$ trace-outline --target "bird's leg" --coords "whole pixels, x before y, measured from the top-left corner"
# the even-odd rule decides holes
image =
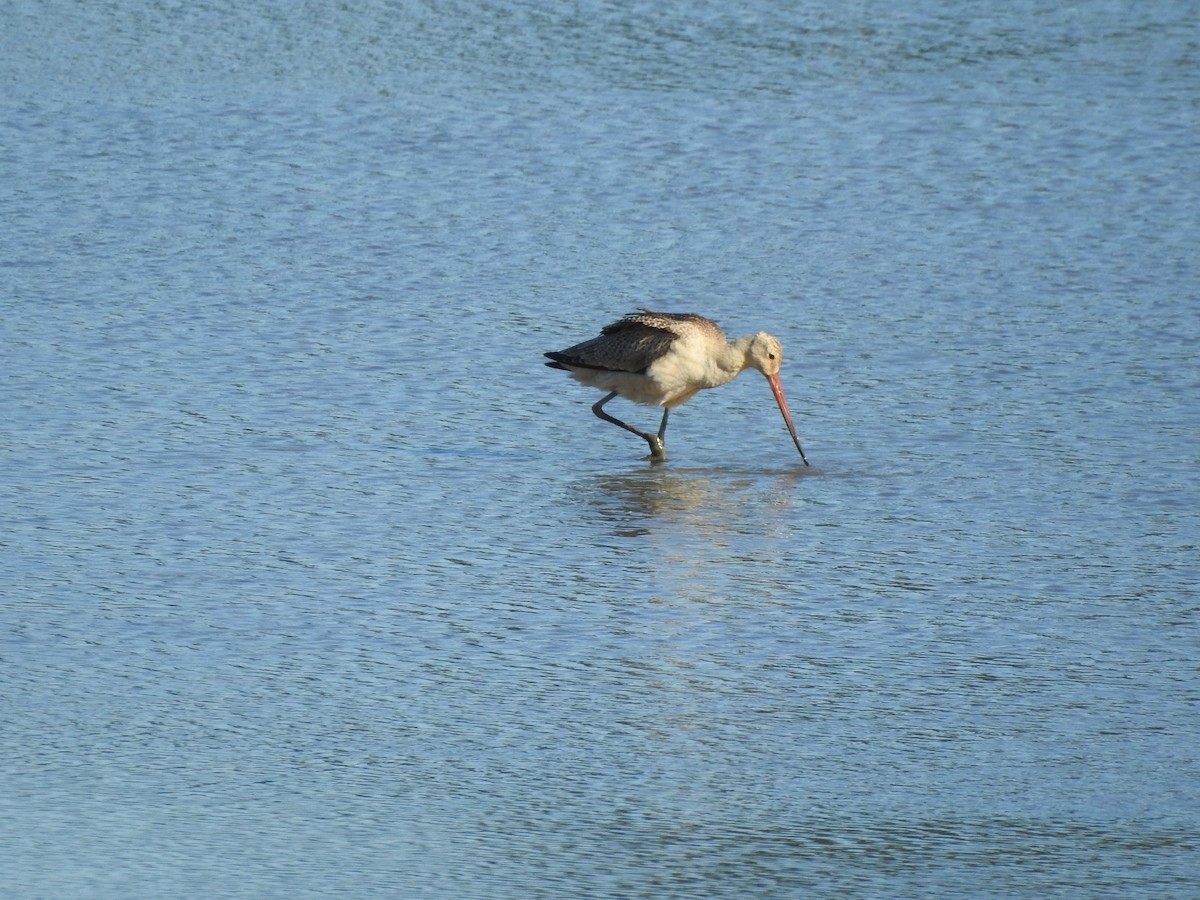
[[[641,431],[603,411],[604,405],[618,395],[616,391],[610,393],[593,405],[592,410],[596,416],[639,436],[649,444],[651,452],[650,459],[655,462],[660,462],[666,459],[661,433],[665,429],[666,419],[665,415],[658,435],[649,434]]]
[[[654,462],[660,462],[665,461],[666,457],[665,450],[665,435],[669,414],[669,408],[664,408],[663,416],[656,436],[652,435],[646,436],[651,448],[651,460]]]

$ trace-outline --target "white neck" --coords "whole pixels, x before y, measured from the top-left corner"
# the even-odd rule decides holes
[[[724,350],[718,357],[718,365],[724,371],[728,372],[731,379],[749,367],[749,349],[754,336],[750,335],[738,338],[727,344]]]
[[[711,359],[707,386],[716,386],[726,383],[734,378],[749,366],[748,350],[752,340],[752,336],[746,336],[727,343],[714,354]]]

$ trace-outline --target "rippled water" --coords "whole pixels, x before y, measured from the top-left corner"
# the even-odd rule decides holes
[[[1194,896],[1200,821],[1199,374],[1200,74],[1196,4],[825,5],[749,4],[225,4],[9,4],[0,38],[0,262],[5,365],[0,443],[0,876],[10,897]],[[596,395],[540,362],[640,304],[714,316],[734,335],[769,328],[785,343],[784,383],[812,468],[801,466],[764,382],[752,372],[673,414],[666,465],[648,465],[643,443],[590,415]],[[613,402],[613,412],[652,428],[656,411]]]

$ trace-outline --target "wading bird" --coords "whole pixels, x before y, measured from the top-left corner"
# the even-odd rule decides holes
[[[596,416],[640,436],[650,446],[650,459],[655,462],[666,460],[664,437],[670,410],[691,398],[698,391],[727,383],[747,368],[757,368],[767,379],[792,438],[804,462],[808,465],[789,412],[778,376],[782,360],[780,340],[764,331],[729,342],[718,325],[700,315],[654,312],[643,309],[603,328],[600,335],[560,351],[545,353],[549,367],[565,370],[577,381],[608,393],[591,408]],[[604,405],[618,395],[636,403],[665,408],[657,435],[641,431],[605,412]]]

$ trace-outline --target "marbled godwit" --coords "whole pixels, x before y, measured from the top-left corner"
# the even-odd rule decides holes
[[[764,331],[729,342],[717,324],[699,315],[654,312],[643,309],[603,328],[600,335],[561,351],[544,354],[552,361],[545,365],[568,371],[577,381],[609,393],[591,408],[597,416],[639,436],[649,444],[651,461],[665,461],[664,437],[670,410],[691,398],[698,391],[727,383],[747,368],[755,368],[767,378],[788,429],[804,462],[808,465],[789,412],[778,376],[783,357],[780,341]],[[605,412],[603,406],[618,395],[639,404],[665,407],[657,435],[643,432]]]

